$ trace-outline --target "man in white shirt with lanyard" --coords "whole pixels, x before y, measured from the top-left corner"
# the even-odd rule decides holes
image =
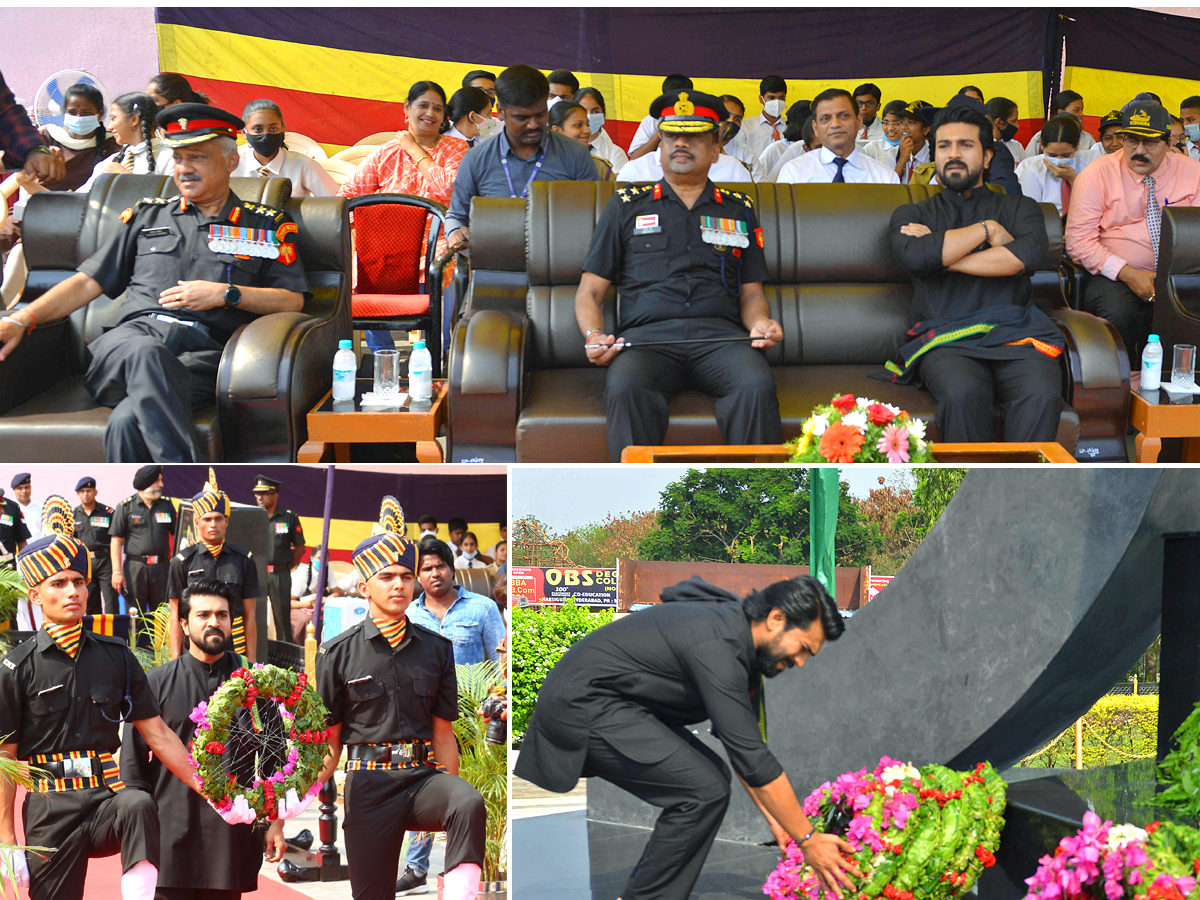
[[[862,153],[855,145],[860,126],[857,104],[850,92],[840,88],[830,88],[817,95],[813,102],[814,135],[823,144],[819,150],[809,152],[786,163],[778,174],[777,183],[858,183],[899,184],[899,179],[895,171]]]

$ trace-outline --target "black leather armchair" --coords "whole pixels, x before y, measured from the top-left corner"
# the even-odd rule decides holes
[[[227,344],[221,359],[213,404],[196,414],[195,424],[213,462],[290,462],[306,439],[305,414],[330,386],[332,359],[339,339],[350,337],[350,239],[343,198],[290,199],[290,182],[283,178],[235,178],[230,184],[239,198],[289,210],[299,227],[298,247],[313,297],[300,312],[269,313],[238,329]],[[103,437],[110,410],[96,404],[82,384],[89,359],[87,344],[118,321],[121,299],[102,296],[64,319],[40,325],[0,367],[0,458],[68,462],[103,461]],[[163,176],[103,175],[87,195],[47,191],[31,197],[22,227],[29,274],[22,305],[64,280],[120,226],[118,215],[142,197],[176,195],[174,182]]]
[[[1200,344],[1200,208],[1167,206],[1163,212],[1159,259],[1152,332],[1159,334],[1166,353],[1174,343]],[[1164,371],[1171,367],[1170,357],[1164,359]]]

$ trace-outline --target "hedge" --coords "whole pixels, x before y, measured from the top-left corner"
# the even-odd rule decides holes
[[[1083,716],[1083,768],[1092,768],[1112,765],[1139,757],[1154,757],[1157,746],[1158,695],[1105,695]],[[1074,723],[1067,730],[1019,764],[1030,767],[1073,767],[1075,760]]]

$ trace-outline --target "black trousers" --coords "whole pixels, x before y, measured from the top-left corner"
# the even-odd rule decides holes
[[[290,571],[276,572],[267,574],[268,593],[276,634],[276,640],[291,643],[295,643],[291,620],[291,575]]]
[[[158,563],[151,565],[126,558],[123,565],[123,572],[126,584],[125,591],[127,606],[134,605],[143,613],[151,612],[168,599],[169,557],[163,556]]]
[[[1004,440],[1011,442],[1049,442],[1056,438],[1062,407],[1061,363],[1035,350],[1018,359],[1002,360],[973,358],[952,347],[930,350],[920,362],[920,378],[936,400],[936,421],[943,440],[947,442],[991,442],[996,440],[996,406],[1000,407],[1004,422]]]
[[[1117,328],[1128,354],[1131,370],[1139,370],[1141,354],[1152,326],[1154,304],[1141,300],[1124,282],[1112,281],[1102,275],[1089,274],[1084,276],[1080,306],[1082,310],[1108,320]]]
[[[94,615],[103,613],[118,614],[117,593],[111,584],[112,568],[110,551],[106,549],[92,555],[92,578],[89,584],[87,607],[87,614]]]
[[[457,776],[424,768],[398,771],[356,771],[349,773],[346,783],[344,833],[353,900],[394,900],[401,845],[406,831],[446,831],[445,871],[450,871],[465,862],[483,866],[485,848],[486,811],[483,799],[475,788]]]
[[[602,778],[662,810],[643,853],[620,896],[624,900],[686,900],[696,882],[726,812],[731,792],[731,775],[727,764],[713,751],[688,732],[654,721],[651,725],[657,732],[653,739],[669,747],[666,757],[649,765],[632,760],[594,733],[590,738],[583,776]]]
[[[81,790],[27,794],[23,806],[25,845],[55,847],[55,852],[40,854],[34,850],[25,851],[30,873],[30,900],[73,900],[83,897],[88,858],[121,854],[123,872],[144,859],[157,867],[160,859],[160,837],[158,813],[152,794],[128,788],[116,793],[104,787]]]
[[[112,408],[104,439],[106,462],[200,462],[208,460],[193,426],[193,412],[215,403],[216,375],[223,345],[198,329],[145,317],[121,324],[88,346],[93,358],[85,377],[85,385],[99,404]]]
[[[155,894],[155,900],[240,900],[243,892],[209,889],[175,888],[168,887],[164,888],[157,888]]]
[[[660,445],[668,427],[670,398],[689,387],[714,397],[716,419],[726,444],[767,444],[783,442],[775,381],[763,352],[746,344],[682,345],[656,348],[633,347],[620,352],[609,366],[605,391],[608,445],[612,462],[619,462],[623,448],[630,445]],[[685,333],[654,335],[663,338],[696,335]],[[732,336],[725,328],[713,335]],[[627,336],[635,340],[632,330]]]

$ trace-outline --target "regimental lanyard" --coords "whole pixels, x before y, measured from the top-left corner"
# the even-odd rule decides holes
[[[514,184],[511,176],[506,152],[501,151],[501,160],[510,191],[510,196],[514,198],[523,199],[527,197],[529,189],[533,182],[536,178],[544,161],[547,149],[547,145],[543,144],[538,153],[532,173],[520,195],[516,193]]]
[[[745,248],[749,247],[749,233],[747,221],[738,219],[720,218],[709,216],[701,216],[701,223],[702,238],[705,242],[720,247],[727,246]]]
[[[209,229],[209,245],[211,252],[219,254],[230,254],[261,258],[276,259],[280,256],[279,241],[275,232],[271,230],[228,225],[210,224]]]

